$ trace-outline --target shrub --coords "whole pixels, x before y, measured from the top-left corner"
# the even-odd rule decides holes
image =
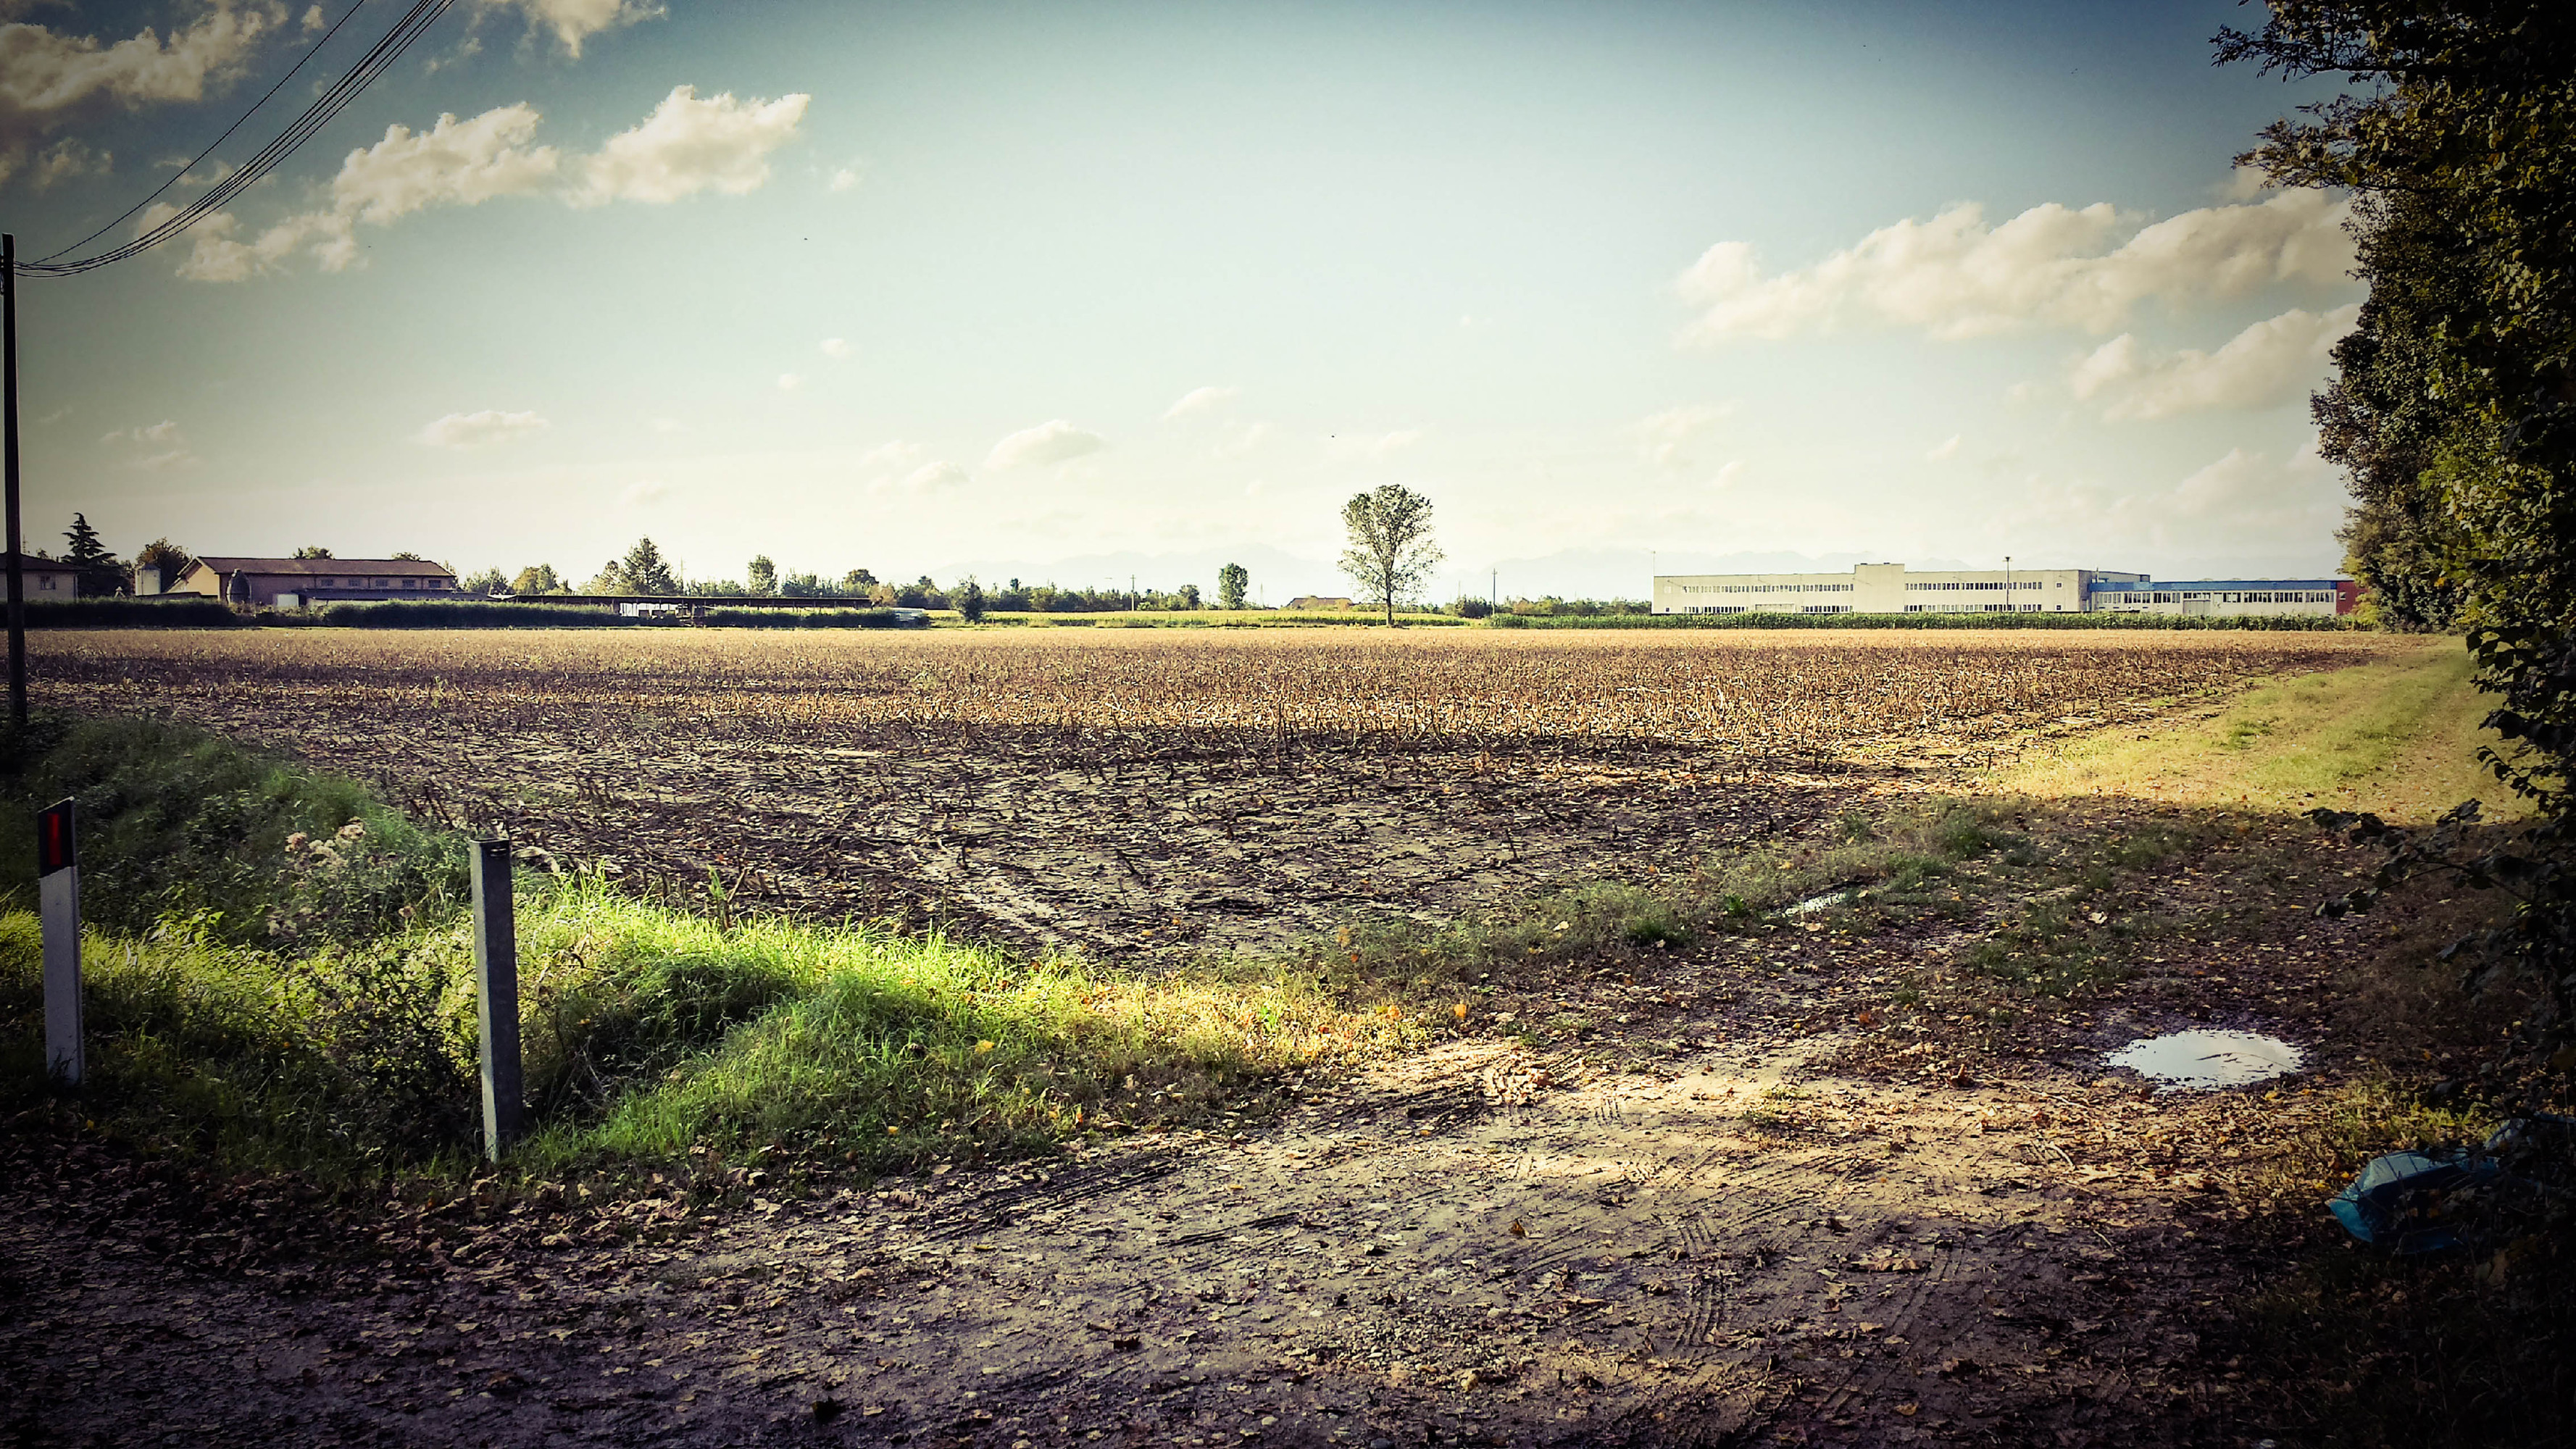
[[[594,605],[541,604],[455,599],[437,600],[333,603],[324,605],[310,616],[314,622],[333,627],[372,628],[546,628],[611,626],[639,622],[623,618],[614,608]]]
[[[704,614],[704,622],[710,626],[748,628],[878,628],[919,627],[899,616],[892,608],[835,608],[810,610],[760,607],[712,608]]]
[[[234,610],[219,600],[201,596],[162,596],[150,598],[103,597],[72,600],[29,601],[26,606],[27,624],[30,629],[59,628],[116,628],[231,627],[241,622]]]
[[[456,841],[422,832],[349,780],[296,767],[174,723],[133,719],[78,721],[40,715],[0,758],[0,899],[32,900],[34,811],[65,797],[74,799],[80,820],[85,915],[94,926],[140,933],[174,913],[198,915],[207,930],[225,941],[353,941],[442,917],[464,898],[463,852]]]

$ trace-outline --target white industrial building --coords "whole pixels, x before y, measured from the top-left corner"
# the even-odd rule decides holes
[[[1656,614],[1730,614],[1760,612],[1812,615],[1942,613],[2140,612],[2185,615],[2341,614],[2353,611],[2358,589],[2351,580],[2205,581],[2159,584],[2146,574],[2085,569],[2014,569],[1911,572],[1899,563],[1861,564],[1846,573],[1786,573],[1656,576],[1651,607]]]

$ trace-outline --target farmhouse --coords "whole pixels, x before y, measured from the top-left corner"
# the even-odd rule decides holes
[[[1653,612],[1660,614],[1728,614],[1758,612],[1821,615],[1847,614],[2133,612],[2197,615],[2349,615],[2358,604],[2358,585],[2352,580],[2244,580],[2159,584],[2146,574],[2073,568],[1909,572],[1902,563],[1858,564],[1850,572],[1656,576],[1653,582]]]
[[[1349,609],[1354,607],[1353,600],[1346,597],[1320,596],[1300,596],[1290,600],[1284,607],[1289,610],[1322,610]]]
[[[31,601],[75,598],[78,592],[78,574],[70,565],[58,560],[23,554],[19,556],[24,599]],[[0,566],[5,566],[6,554],[0,551]]]
[[[170,587],[170,593],[195,593],[249,606],[295,608],[330,602],[455,597],[457,580],[445,566],[423,560],[250,558],[209,556],[195,559]]]

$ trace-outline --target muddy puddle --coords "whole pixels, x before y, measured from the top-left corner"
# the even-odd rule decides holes
[[[2156,1083],[2159,1091],[2211,1090],[2252,1084],[2299,1071],[2306,1061],[2302,1050],[2277,1038],[2244,1031],[2193,1029],[2142,1039],[2104,1057],[2105,1065],[2134,1071]]]

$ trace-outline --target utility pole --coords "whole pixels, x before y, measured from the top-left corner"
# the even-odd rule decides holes
[[[2011,561],[2011,556],[2007,555],[2003,557],[2007,600],[2007,612],[2017,612],[2017,603],[2012,592]]]
[[[17,363],[16,283],[14,234],[0,234],[0,395],[0,411],[5,411],[5,459],[0,466],[4,471],[6,544],[6,589],[11,725],[22,731],[28,722],[22,527],[20,497],[20,441]]]

